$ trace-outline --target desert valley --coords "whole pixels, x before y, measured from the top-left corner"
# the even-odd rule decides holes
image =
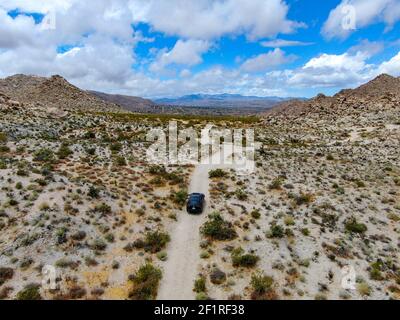
[[[257,300],[293,299],[400,299],[400,79],[383,74],[360,87],[342,91],[331,97],[320,95],[312,99],[283,101],[261,113],[207,114],[200,106],[168,113],[168,107],[127,97],[115,99],[77,88],[60,76],[46,78],[18,75],[0,80],[0,299],[7,299],[206,299]],[[177,121],[179,129],[192,128],[200,132],[209,122],[220,128],[253,128],[257,142],[261,144],[255,155],[256,169],[252,175],[239,175],[233,168],[205,168],[200,165],[155,165],[146,161],[146,150],[150,147],[145,135],[152,128],[167,128],[169,121]],[[189,216],[185,209],[187,194],[199,191],[206,193],[206,209],[201,216]],[[50,265],[56,272],[54,284],[44,282],[43,269]],[[124,109],[120,99],[130,104],[129,110]]]

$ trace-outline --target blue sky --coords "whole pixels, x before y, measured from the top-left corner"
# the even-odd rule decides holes
[[[310,96],[323,92],[330,95],[343,88],[355,87],[384,72],[400,77],[400,0],[326,0],[322,1],[304,0],[171,0],[167,2],[160,0],[100,0],[94,5],[75,0],[39,0],[35,1],[5,0],[0,5],[0,45],[0,76],[4,77],[16,73],[26,73],[46,76],[57,73],[83,88],[148,97],[168,97],[196,93],[239,93],[244,95]]]

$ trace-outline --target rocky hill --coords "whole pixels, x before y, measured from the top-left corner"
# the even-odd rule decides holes
[[[351,115],[356,116],[363,113],[378,112],[382,112],[387,109],[400,107],[400,79],[386,74],[382,74],[369,82],[355,89],[349,89],[343,90],[331,97],[321,94],[314,98],[306,101],[293,100],[280,104],[266,113],[268,118],[302,118],[307,116],[312,117],[327,117],[332,118]]]
[[[61,110],[72,111],[121,111],[121,108],[115,104],[104,101],[81,89],[71,84],[61,76],[55,75],[49,78],[23,75],[19,74],[2,79],[0,79],[0,92],[8,96],[12,99],[27,105],[43,106],[49,108],[57,108]]]
[[[151,113],[161,111],[161,107],[160,107],[155,103],[149,99],[145,99],[140,97],[114,94],[109,94],[101,92],[93,91],[89,91],[89,93],[99,98],[104,101],[115,104],[120,106],[124,109],[128,111],[143,113]]]

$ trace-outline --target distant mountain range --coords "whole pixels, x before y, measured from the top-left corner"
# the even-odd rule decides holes
[[[208,107],[237,108],[255,107],[266,108],[270,108],[280,103],[295,99],[293,98],[267,97],[249,96],[245,96],[237,94],[228,94],[218,94],[214,95],[204,94],[195,94],[174,98],[167,98],[155,99],[154,102],[159,105],[178,106]],[[295,98],[299,100],[306,100],[301,98]]]

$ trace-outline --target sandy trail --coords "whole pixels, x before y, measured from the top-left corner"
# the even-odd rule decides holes
[[[195,299],[195,294],[193,291],[194,282],[198,274],[198,267],[200,263],[200,242],[201,238],[200,233],[200,228],[206,220],[210,210],[208,199],[210,199],[209,192],[209,171],[218,168],[236,168],[231,164],[225,164],[232,154],[232,144],[227,144],[212,155],[210,163],[206,164],[198,164],[193,172],[189,188],[189,193],[194,193],[198,192],[206,195],[206,205],[202,215],[190,215],[185,212],[181,212],[176,226],[171,235],[171,241],[168,247],[168,259],[164,267],[163,278],[158,293],[158,300],[191,300]]]
[[[208,203],[202,215],[190,215],[185,212],[181,213],[176,227],[172,234],[171,241],[168,252],[168,259],[164,268],[163,280],[162,280],[158,295],[158,300],[187,300],[194,299],[195,295],[192,290],[194,281],[197,275],[197,267],[200,261],[200,246],[199,248],[200,236],[199,229],[204,222],[209,212]],[[209,167],[206,165],[198,165],[193,172],[189,189],[190,193],[198,192],[206,194],[206,199],[209,199],[208,187],[209,187],[208,175]]]

